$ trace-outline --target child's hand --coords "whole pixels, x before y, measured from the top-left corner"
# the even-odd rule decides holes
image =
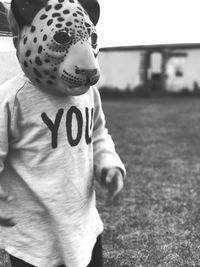
[[[113,199],[119,194],[122,189],[124,185],[124,181],[122,173],[119,168],[113,167],[115,168],[105,169],[105,167],[102,171],[101,176],[101,181],[103,186],[107,188],[110,195],[111,199]]]
[[[13,218],[1,215],[1,212],[0,214],[0,225],[6,227],[11,227],[15,225],[14,220],[13,222]],[[12,199],[12,197],[5,194],[2,189],[0,185],[0,207],[2,207],[1,202],[6,203],[4,204],[8,204]]]

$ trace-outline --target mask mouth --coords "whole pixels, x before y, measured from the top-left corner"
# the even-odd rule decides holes
[[[100,77],[99,73],[98,75],[94,75],[93,77],[89,78],[86,79],[86,83],[85,84],[86,86],[90,86],[95,85],[98,81]]]
[[[69,73],[64,70],[61,76],[62,81],[71,88],[81,87],[82,86],[86,86],[88,87],[96,84],[98,81],[100,77],[100,74],[96,71],[91,75],[87,77],[86,75],[81,75],[76,76]]]

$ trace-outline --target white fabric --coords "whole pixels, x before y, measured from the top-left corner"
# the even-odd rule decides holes
[[[86,94],[79,96],[57,96],[45,93],[34,86],[23,76],[18,76],[0,87],[0,184],[7,194],[14,197],[13,201],[8,205],[1,207],[1,211],[5,211],[6,215],[13,216],[17,225],[11,228],[0,227],[0,247],[7,250],[12,255],[39,267],[53,267],[64,263],[68,267],[86,267],[90,260],[92,249],[96,241],[97,236],[103,231],[103,225],[95,206],[95,194],[93,185],[94,173],[94,163],[97,176],[100,175],[102,168],[115,166],[120,168],[125,172],[123,165],[115,151],[113,143],[105,128],[105,122],[97,89],[93,86]],[[54,139],[52,148],[52,132],[43,118],[48,118],[54,132]],[[57,114],[60,109],[60,115]]]

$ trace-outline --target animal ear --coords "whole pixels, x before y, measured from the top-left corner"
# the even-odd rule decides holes
[[[12,0],[11,5],[11,9],[14,16],[18,24],[20,29],[24,27],[23,26],[31,24],[36,14],[47,4],[48,0]]]
[[[90,18],[90,19],[95,26],[98,22],[100,15],[100,8],[99,4],[97,0],[79,0],[79,1],[82,5],[83,7],[87,12]]]

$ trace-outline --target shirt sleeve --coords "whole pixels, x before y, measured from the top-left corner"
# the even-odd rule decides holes
[[[95,109],[94,118],[93,139],[94,162],[95,177],[96,176],[98,180],[99,179],[103,168],[109,168],[116,167],[120,169],[125,178],[126,172],[124,165],[116,152],[114,143],[105,125],[106,124],[101,102],[100,95],[97,89],[95,87],[94,100]]]
[[[15,94],[10,94],[10,88],[5,85],[6,86],[0,86],[0,181],[1,179],[1,173],[3,172],[4,168],[4,164],[7,156],[9,152],[9,147],[11,142],[12,142],[14,135],[15,122],[14,115],[16,112],[15,101],[16,103]]]
[[[9,141],[8,143],[9,137],[9,132],[11,116],[10,117],[9,103],[2,99],[1,94],[0,96],[0,174],[3,172],[4,168],[4,164],[6,157],[8,153]]]

